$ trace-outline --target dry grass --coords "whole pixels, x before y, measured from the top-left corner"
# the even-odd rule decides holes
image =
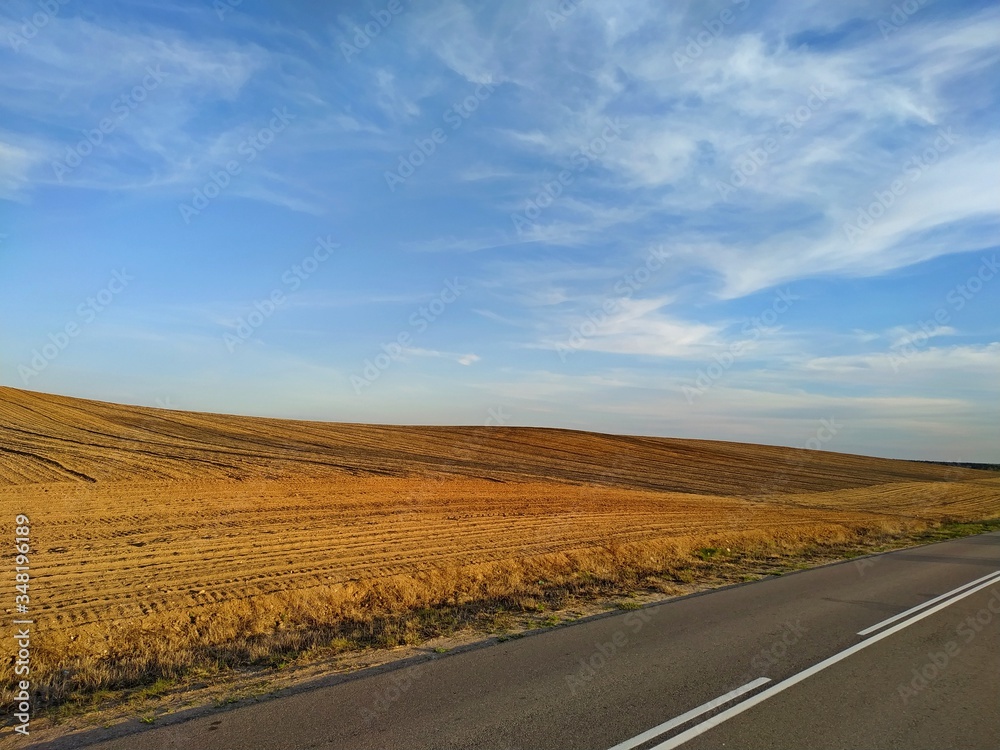
[[[761,569],[769,559],[920,530],[943,522],[1000,517],[1000,479],[988,472],[818,452],[714,442],[611,437],[564,431],[370,427],[196,415],[115,406],[0,389],[0,515],[7,535],[15,513],[32,517],[33,685],[43,706],[126,688],[205,679],[235,668],[274,668],[302,654],[411,643],[463,627],[498,628],[510,612],[550,609],[563,602],[643,589],[669,591],[727,563],[737,572]],[[11,685],[11,665],[4,660],[0,680]]]

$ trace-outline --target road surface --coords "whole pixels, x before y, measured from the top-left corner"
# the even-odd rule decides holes
[[[845,562],[602,617],[499,644],[436,657],[402,668],[354,677],[337,684],[106,740],[107,729],[41,747],[87,746],[104,750],[242,750],[471,748],[633,750],[684,748],[929,748],[1000,748],[1000,533],[992,533]]]

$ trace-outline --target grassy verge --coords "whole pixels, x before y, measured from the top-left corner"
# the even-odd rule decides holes
[[[600,603],[622,609],[636,608],[638,597],[663,598],[727,584],[755,580],[837,560],[1000,529],[1000,519],[975,522],[950,522],[918,529],[912,522],[814,525],[776,532],[748,531],[723,537],[611,542],[599,548],[396,577],[304,594],[233,603],[207,611],[113,624],[113,628],[60,638],[58,633],[48,633],[32,656],[38,715],[54,721],[127,704],[140,713],[166,697],[219,681],[250,680],[277,674],[286,668],[335,658],[339,655],[418,644],[462,632],[515,638],[527,628],[556,626],[568,620],[567,612],[580,605]]]

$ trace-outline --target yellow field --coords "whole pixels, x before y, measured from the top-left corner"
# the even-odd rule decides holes
[[[141,684],[154,677],[189,677],[209,669],[244,665],[315,646],[388,645],[421,637],[421,630],[405,627],[405,613],[422,607],[503,601],[541,593],[545,583],[586,587],[581,581],[667,579],[701,546],[752,552],[825,540],[846,541],[867,534],[1000,516],[1000,478],[989,472],[812,451],[719,442],[625,437],[541,429],[389,427],[298,422],[182,413],[97,403],[0,388],[0,516],[9,539],[18,512],[31,517],[31,615],[37,623],[33,645],[33,679],[43,703],[90,691]],[[1,678],[9,686],[12,668],[5,658]]]

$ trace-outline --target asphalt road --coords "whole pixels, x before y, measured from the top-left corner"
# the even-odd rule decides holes
[[[244,750],[482,748],[630,750],[634,748],[865,748],[1000,748],[1000,533],[993,533],[837,564],[591,620],[492,646],[435,658],[399,669],[366,675],[328,686],[90,745],[101,750],[164,749]]]

